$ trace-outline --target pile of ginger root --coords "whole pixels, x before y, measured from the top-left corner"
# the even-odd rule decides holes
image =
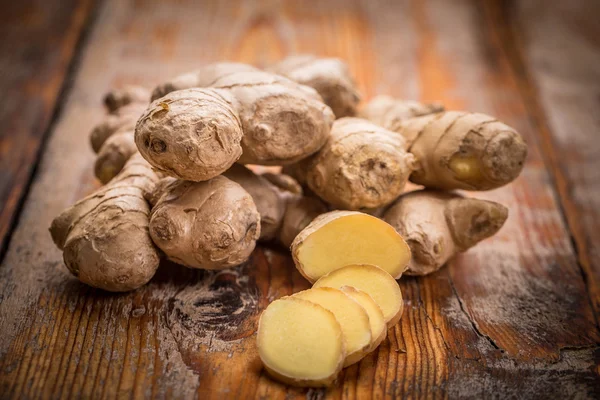
[[[55,217],[49,230],[70,272],[82,282],[107,291],[120,292],[138,289],[153,277],[163,257],[189,268],[219,270],[247,262],[258,242],[273,242],[289,248],[300,273],[313,283],[347,265],[376,265],[394,280],[403,275],[425,275],[435,272],[454,256],[498,232],[508,217],[508,208],[495,202],[468,197],[455,191],[486,191],[508,184],[519,176],[527,155],[527,144],[513,128],[485,114],[445,110],[443,106],[378,96],[363,104],[349,69],[341,59],[294,55],[264,70],[242,63],[222,62],[206,65],[157,85],[153,90],[133,85],[111,91],[104,97],[107,115],[91,132],[91,146],[96,153],[95,174],[103,186]],[[271,374],[288,383],[309,386],[329,385],[341,367],[359,359],[384,339],[372,322],[370,338],[351,356],[340,346],[336,361],[320,376],[296,376],[268,365]],[[278,304],[293,313],[311,312],[310,297],[336,299],[341,295],[322,291]],[[336,283],[336,289],[368,308],[377,308],[358,287]],[[314,317],[330,323],[332,339],[344,333],[329,314],[318,308]],[[272,309],[259,334],[259,340],[279,316]],[[388,324],[397,322],[401,311],[394,299],[394,317],[372,317]]]

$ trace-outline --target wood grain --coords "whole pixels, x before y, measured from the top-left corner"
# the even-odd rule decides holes
[[[507,50],[521,86],[527,89],[522,92],[532,121],[539,129],[547,165],[553,172],[561,203],[572,237],[596,317],[597,324],[600,317],[600,241],[596,234],[600,228],[600,170],[598,166],[600,121],[597,117],[599,107],[600,85],[600,70],[597,66],[600,61],[600,27],[596,17],[600,12],[600,3],[587,1],[555,2],[542,6],[540,1],[511,3],[491,10],[500,19],[513,22],[504,33],[504,38],[513,39],[514,46]]]
[[[302,398],[431,398],[464,397],[589,398],[600,391],[598,364],[600,336],[567,225],[561,213],[554,168],[547,168],[546,149],[506,46],[501,25],[490,8],[475,1],[431,1],[232,2],[113,2],[103,3],[62,112],[54,128],[11,244],[0,268],[0,333],[0,392],[7,398]],[[92,187],[92,156],[84,133],[102,116],[101,97],[108,88],[125,83],[156,84],[159,80],[212,60],[229,59],[265,65],[291,52],[309,52],[346,58],[366,97],[382,92],[408,98],[441,101],[450,107],[490,113],[520,130],[530,144],[530,155],[523,176],[510,186],[476,195],[508,204],[512,214],[500,234],[455,259],[438,273],[422,278],[403,278],[400,282],[406,304],[404,316],[377,351],[343,372],[335,386],[326,390],[288,388],[268,378],[262,369],[255,348],[256,321],[262,309],[273,299],[308,287],[284,249],[259,246],[248,263],[235,269],[218,272],[193,271],[165,262],[149,285],[133,293],[114,295],[89,288],[70,277],[46,230],[53,216]]]
[[[5,245],[19,207],[28,188],[32,171],[35,166],[46,134],[70,65],[74,59],[75,49],[93,9],[94,0],[52,2],[32,0],[27,1],[3,2],[0,17],[0,90],[5,98],[0,105],[0,191],[0,255],[4,253]]]

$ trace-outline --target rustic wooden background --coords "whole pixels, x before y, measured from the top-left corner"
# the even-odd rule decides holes
[[[0,257],[0,396],[4,398],[314,398],[600,398],[600,90],[600,1],[481,1],[477,0],[377,1],[166,1],[22,0],[0,2]],[[366,98],[384,93],[406,98],[441,101],[450,109],[465,109],[493,114],[519,130],[529,143],[530,155],[522,176],[509,186],[479,195],[508,204],[511,214],[501,233],[457,258],[436,274],[423,278],[401,278],[406,304],[404,316],[380,348],[360,363],[343,371],[336,386],[326,390],[305,390],[286,387],[270,380],[261,370],[254,345],[257,316],[270,300],[307,287],[284,249],[259,247],[248,264],[234,270],[207,274],[165,263],[149,285],[131,294],[112,295],[82,285],[68,274],[47,230],[53,216],[96,186],[92,172],[93,156],[87,139],[91,126],[102,118],[101,98],[106,89],[127,83],[151,85],[207,62],[229,59],[265,66],[293,52],[307,52],[347,59]]]

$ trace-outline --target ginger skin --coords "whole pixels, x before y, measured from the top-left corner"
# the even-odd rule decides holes
[[[106,184],[118,174],[122,169],[131,156],[138,152],[134,139],[134,130],[130,127],[125,127],[112,134],[104,143],[98,152],[94,167],[95,175],[101,183]]]
[[[259,71],[254,67],[248,64],[229,62],[219,62],[206,65],[194,71],[180,75],[172,79],[157,86],[152,92],[151,100],[153,101],[162,97],[174,91],[195,88],[202,88],[211,87],[217,80],[233,73]]]
[[[119,109],[129,104],[135,103],[144,104],[148,104],[150,101],[150,92],[144,87],[133,85],[127,85],[121,88],[112,90],[105,95],[104,100],[104,105],[110,113],[114,113]]]
[[[375,97],[366,104],[359,112],[359,116],[385,128],[395,132],[399,124],[408,119],[440,112],[445,110],[441,104],[425,104],[414,101],[396,99],[389,96],[381,95]]]
[[[429,190],[420,190],[402,195],[384,214],[383,219],[395,228],[398,233],[403,236],[411,249],[412,256],[406,275],[426,275],[438,270],[451,258],[459,252],[463,252],[485,239],[497,233],[508,217],[508,209],[502,205],[491,201],[468,198],[455,194]]]
[[[418,168],[410,177],[411,182],[430,188],[450,190],[458,189],[469,190],[491,190],[507,184],[516,178],[523,168],[527,153],[527,146],[519,134],[512,128],[487,115],[467,112],[447,111],[406,120],[394,127],[394,131],[402,135],[408,141],[408,151],[418,159]]]
[[[321,198],[335,207],[350,210],[358,210],[368,208],[376,208],[390,203],[401,194],[410,174],[415,168],[415,157],[405,151],[406,142],[399,135],[384,129],[366,120],[357,118],[343,118],[335,121],[326,145],[314,156],[302,163],[301,169],[305,168],[307,186]]]
[[[190,268],[215,269],[223,269],[238,265],[246,261],[254,249],[260,233],[260,216],[250,195],[239,185],[223,176],[219,176],[204,182],[181,181],[169,177],[161,180],[149,199],[153,205],[150,217],[149,229],[153,242],[173,261]]]
[[[95,126],[90,134],[90,141],[92,148],[95,153],[98,153],[105,142],[109,137],[118,131],[124,129],[133,129],[138,119],[147,107],[147,103],[132,103],[123,106],[112,113],[107,115],[100,123]]]
[[[134,128],[138,118],[146,108],[150,97],[149,91],[141,86],[129,85],[119,89],[115,89],[105,94],[104,103],[110,114],[93,130],[90,138],[94,151],[98,154],[96,160],[94,168],[96,177],[105,185],[120,172],[127,161],[137,150],[134,140]]]
[[[239,164],[235,164],[223,175],[241,185],[252,197],[255,203],[261,219],[261,230],[260,241],[267,241],[276,240],[288,248],[294,239],[313,219],[327,211],[327,206],[318,198],[304,196],[285,189],[287,187],[276,186],[262,175],[258,175],[249,169]],[[295,188],[299,185],[290,176],[282,175],[282,177],[270,179],[281,182],[285,181],[287,186]]]
[[[155,168],[180,179],[199,181],[209,179],[224,172],[236,161],[243,164],[278,165],[293,163],[318,151],[326,141],[334,118],[332,110],[324,104],[314,89],[301,85],[279,76],[255,70],[230,73],[220,77],[211,83],[210,88],[189,89],[172,92],[154,101],[136,125],[136,143],[141,153]]]
[[[149,165],[137,154],[129,160],[122,171],[107,185],[81,200],[63,212],[53,220],[50,230],[53,240],[59,249],[63,250],[63,258],[68,269],[81,281],[91,286],[109,291],[120,292],[133,290],[147,283],[153,276],[159,264],[159,252],[151,240],[148,229],[149,206],[144,198],[144,192],[153,190],[158,178]]]
[[[243,133],[241,122],[232,104],[233,100],[225,91],[209,89],[187,89],[173,92],[151,103],[139,119],[135,128],[135,142],[141,154],[152,166],[168,175],[179,179],[193,181],[203,181],[213,178],[228,169],[240,156],[242,152],[241,142]]]
[[[347,117],[356,115],[358,103],[360,102],[360,96],[350,72],[347,64],[341,60],[336,58],[318,58],[312,55],[296,55],[288,57],[270,68],[270,71],[288,78],[299,83],[313,88],[320,94],[324,101],[333,111],[337,118]]]

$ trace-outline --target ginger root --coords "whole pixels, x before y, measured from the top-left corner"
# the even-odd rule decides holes
[[[227,74],[215,80],[209,88],[180,90],[168,94],[154,101],[136,125],[135,139],[140,152],[155,168],[180,179],[199,181],[209,179],[224,172],[236,161],[243,164],[280,165],[293,163],[318,151],[326,142],[334,117],[331,109],[324,104],[318,94],[312,89],[273,74],[252,70]]]
[[[193,181],[203,181],[213,178],[228,169],[241,156],[242,124],[232,104],[233,99],[226,92],[210,89],[189,89],[172,92],[153,102],[138,120],[135,130],[135,142],[141,154],[152,166],[168,175],[179,179]]]
[[[314,282],[327,273],[350,264],[372,264],[380,267],[396,279],[400,277],[408,265],[411,255],[408,245],[392,226],[377,218],[360,212],[344,211],[331,211],[316,218],[303,230],[297,235],[291,246],[292,255],[296,266],[300,273],[310,282]]]
[[[81,200],[54,219],[49,230],[57,247],[63,251],[63,258],[68,269],[81,281],[91,286],[110,291],[121,292],[135,289],[147,283],[153,276],[159,264],[159,254],[150,237],[148,227],[149,206],[144,198],[144,192],[152,190],[158,179],[151,167],[137,154],[129,160],[122,171],[107,185]]]
[[[270,71],[288,78],[299,83],[313,88],[320,94],[324,101],[333,111],[337,118],[352,116],[356,114],[357,106],[360,101],[360,97],[354,81],[349,71],[348,65],[340,59],[334,58],[320,58],[310,55],[297,55],[288,57],[272,67]]]
[[[381,95],[375,97],[366,104],[359,112],[359,116],[389,130],[394,131],[398,128],[399,124],[408,119],[440,112],[445,110],[441,104],[425,104],[414,101],[396,99],[389,96]]]
[[[307,186],[322,199],[338,208],[352,210],[367,208],[376,208],[390,203],[401,194],[416,164],[414,156],[405,151],[406,143],[399,135],[384,129],[366,120],[355,118],[341,118],[334,123],[327,143],[317,154],[302,163],[305,170]]]
[[[382,311],[387,327],[391,327],[397,323],[400,319],[403,311],[403,304],[402,295],[398,284],[392,276],[384,270],[374,265],[358,265],[348,265],[330,272],[322,277],[314,283],[313,288],[320,288],[324,287],[341,288],[345,286],[351,286],[368,294],[375,301]]]
[[[134,131],[132,127],[126,127],[117,131],[107,138],[98,152],[94,167],[95,176],[99,179],[101,183],[105,184],[115,177],[121,171],[125,164],[130,158],[134,154],[138,152],[134,139]]]
[[[489,201],[463,197],[457,194],[428,190],[421,190],[402,195],[384,214],[383,219],[395,228],[397,232],[403,236],[410,247],[413,256],[408,265],[407,275],[424,275],[437,271],[451,258],[457,253],[465,251],[482,240],[495,234],[502,227],[508,216],[508,209],[500,204]]]
[[[103,121],[96,125],[93,129],[90,135],[90,141],[92,148],[95,153],[98,153],[105,142],[109,137],[118,131],[124,129],[133,129],[138,119],[147,107],[147,103],[131,103],[119,108],[115,111],[105,117]]]
[[[137,120],[147,106],[150,96],[149,91],[141,86],[129,85],[119,89],[115,89],[105,94],[104,103],[110,114],[99,124],[93,130],[90,138],[93,149],[98,155],[94,167],[96,177],[104,184],[108,182],[120,172],[127,161],[137,150],[134,140],[134,128]]]
[[[341,326],[346,354],[344,362],[344,368],[361,360],[368,352],[371,346],[371,328],[368,314],[362,306],[357,302],[340,290],[328,287],[321,287],[302,291],[293,295],[293,298],[297,298],[309,301],[319,305],[332,312]]]
[[[261,219],[261,228],[260,241],[267,241],[275,239],[288,248],[294,239],[313,219],[327,211],[327,206],[317,198],[305,196],[296,193],[299,186],[292,177],[280,174],[273,174],[268,180],[266,174],[258,175],[246,167],[239,164],[235,164],[224,173],[226,177],[241,185],[252,197],[255,203]],[[279,186],[273,185],[272,181],[279,182]]]
[[[121,88],[112,90],[105,95],[104,99],[104,103],[109,112],[112,113],[125,106],[132,103],[147,104],[150,102],[150,92],[144,87],[133,85],[127,85]]]
[[[336,378],[343,365],[346,356],[342,330],[340,324],[332,312],[317,304],[294,296],[282,298],[271,303],[262,313],[258,323],[257,344],[259,355],[268,373],[275,378],[285,383],[296,386],[307,386],[317,387],[330,385]]]
[[[402,135],[408,141],[408,151],[417,158],[418,168],[410,177],[411,182],[430,188],[451,190],[455,189],[474,190],[488,190],[500,187],[514,180],[521,173],[527,154],[527,146],[519,134],[512,128],[487,115],[467,112],[448,111],[403,121],[394,130]]]
[[[150,235],[155,244],[173,261],[190,268],[223,269],[238,265],[247,260],[254,249],[260,233],[260,216],[250,195],[239,185],[223,176],[218,176],[208,181],[200,182],[182,181],[167,177],[161,181],[149,199],[153,205],[149,225]]]
[[[265,241],[272,240],[276,238],[281,227],[285,212],[287,199],[282,191],[262,176],[256,174],[252,171],[244,166],[239,164],[235,164],[222,175],[241,185],[252,197],[260,216],[260,223],[261,227],[260,240]]]

